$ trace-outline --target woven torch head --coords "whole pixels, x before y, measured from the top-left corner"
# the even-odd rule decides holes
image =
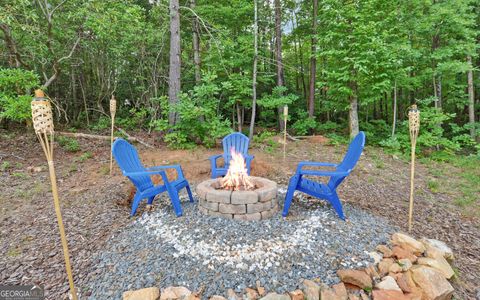
[[[418,135],[418,133],[420,125],[420,112],[417,108],[417,105],[413,104],[411,107],[408,114],[409,118],[409,127],[411,138],[416,138]]]
[[[110,111],[111,115],[114,115],[116,112],[116,107],[117,105],[116,100],[112,94],[112,98],[110,100]]]
[[[42,90],[35,90],[35,96],[32,102],[31,101],[32,118],[34,129],[36,133],[52,133],[54,130],[52,110],[50,102],[45,96]]]

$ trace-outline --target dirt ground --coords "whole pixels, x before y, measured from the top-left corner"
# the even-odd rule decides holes
[[[48,299],[62,299],[68,290],[49,181],[47,165],[42,150],[33,133],[25,133],[0,131],[0,280],[0,284],[41,284],[45,286]],[[109,175],[109,141],[79,139],[81,150],[74,153],[66,151],[57,145],[55,149],[55,161],[63,215],[70,248],[76,284],[83,296],[89,294],[84,278],[91,264],[96,263],[90,259],[101,248],[105,241],[130,221],[128,202],[131,185],[115,165],[113,177]],[[433,193],[427,186],[432,176],[426,165],[418,164],[417,169],[413,235],[418,238],[425,237],[442,240],[452,247],[456,256],[455,267],[458,276],[454,281],[457,299],[475,299],[476,289],[480,288],[480,221],[476,215],[466,214],[454,204],[454,193]],[[366,147],[358,166],[339,188],[340,199],[382,217],[406,231],[409,190],[409,164],[376,148]],[[285,161],[281,146],[255,145],[250,151],[255,157],[252,166],[252,175],[267,177],[285,186],[300,160],[339,162],[347,146],[330,146],[322,136],[307,140],[288,143]],[[171,164],[181,164],[186,177],[192,185],[209,178],[210,167],[208,156],[222,152],[219,148],[213,149],[197,148],[193,150],[170,150],[162,145],[157,145],[152,149],[137,144],[143,163],[147,166]],[[462,171],[456,169],[447,180],[457,180],[456,175]],[[141,215],[145,206],[141,206],[136,215]],[[145,140],[152,143],[148,136],[144,136]]]

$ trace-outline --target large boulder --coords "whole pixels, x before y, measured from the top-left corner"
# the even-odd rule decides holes
[[[383,290],[391,290],[402,291],[401,289],[394,278],[391,276],[385,276],[382,280],[382,281],[376,284],[375,287],[376,289]]]
[[[132,291],[127,291],[123,293],[123,300],[158,300],[160,297],[160,292],[158,288],[156,287],[149,287],[151,288],[146,288],[138,290]]]
[[[434,258],[426,257],[422,257],[418,259],[417,263],[420,265],[424,265],[429,266],[439,271],[443,274],[445,278],[449,279],[454,275],[454,271],[450,265],[443,256],[439,255],[438,255]]]
[[[410,249],[406,249],[400,246],[394,246],[392,250],[392,256],[395,257],[400,260],[401,259],[408,259],[413,263],[417,261],[417,257]]]
[[[390,258],[384,258],[378,265],[378,267],[379,275],[382,276],[386,275],[389,271],[390,267],[395,263],[394,259]]]
[[[410,300],[410,298],[405,295],[404,295],[402,291],[392,290],[375,290],[372,292],[373,300]]]
[[[338,269],[337,274],[340,278],[342,282],[351,284],[359,287],[362,289],[371,289],[372,287],[372,279],[368,276],[366,272],[358,270],[355,270],[345,269],[343,270],[339,270]]]
[[[294,290],[296,291],[289,292],[291,299],[292,300],[304,300],[305,296],[303,292],[300,290]]]
[[[449,247],[443,242],[435,239],[425,239],[425,238],[420,241],[424,244],[426,248],[427,256],[429,257],[436,256],[437,253],[441,255],[446,259],[451,261],[455,259],[454,258],[453,250]]]
[[[451,300],[454,290],[450,283],[447,281],[442,273],[433,268],[425,266],[418,265],[411,268],[412,273],[412,277],[415,283],[422,291],[423,295],[422,300]]]
[[[403,248],[412,252],[418,256],[424,253],[426,249],[423,243],[418,241],[415,239],[405,234],[400,233],[396,233],[392,235],[391,240],[392,244],[397,245]]]
[[[333,290],[335,293],[335,294],[339,300],[347,300],[348,298],[347,290],[344,283],[342,282],[332,286]]]
[[[182,286],[178,287],[174,287],[170,286],[162,290],[160,297],[160,300],[172,300],[183,299],[187,297],[193,293],[188,289],[187,288]]]
[[[259,300],[290,300],[290,296],[281,294],[273,293],[269,293],[264,297]]]
[[[378,245],[376,248],[376,250],[382,253],[384,258],[388,258],[392,256],[392,254],[393,254],[391,249],[385,245]]]
[[[310,280],[304,280],[303,283],[303,290],[305,297],[306,300],[319,300],[320,298],[320,286],[314,282]]]

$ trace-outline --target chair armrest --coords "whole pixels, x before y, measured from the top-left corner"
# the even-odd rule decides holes
[[[145,169],[148,171],[162,170],[169,169],[174,169],[177,171],[178,177],[179,179],[184,177],[182,169],[180,165],[171,165],[167,166],[158,166],[147,168]]]
[[[324,176],[328,177],[335,176],[346,176],[351,172],[345,171],[329,171],[311,170],[301,170],[297,172],[302,175],[307,175]]]
[[[163,175],[165,174],[166,176],[165,170],[149,171],[145,170],[147,171],[137,172],[127,172],[123,171],[123,175],[128,177],[132,177],[147,176],[158,174]]]
[[[338,165],[336,164],[324,162],[300,162],[297,167],[297,173],[301,171],[303,166],[315,166],[332,167],[337,167]]]
[[[214,155],[209,157],[209,159],[213,168],[216,168],[217,167],[216,162],[217,159],[223,156],[221,155],[223,154],[217,154],[219,155]]]

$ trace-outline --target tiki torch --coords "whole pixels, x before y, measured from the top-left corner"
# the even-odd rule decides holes
[[[112,94],[112,98],[110,100],[110,104],[111,124],[111,142],[110,161],[110,175],[112,175],[113,161],[112,150],[113,152],[113,145],[114,135],[113,137],[114,131],[114,123],[116,111],[116,100],[114,96]]]
[[[35,97],[31,103],[32,119],[35,132],[39,140],[48,162],[49,171],[55,210],[62,244],[65,262],[70,288],[70,292],[74,300],[77,300],[77,296],[74,285],[72,272],[70,262],[68,247],[61,213],[57,187],[53,158],[53,151],[54,131],[52,111],[50,101],[45,96],[42,90],[35,90]]]
[[[283,149],[283,157],[285,161],[286,151],[286,146],[287,128],[288,110],[288,106],[286,105],[285,104],[283,112],[284,118],[284,132]]]
[[[419,131],[420,123],[420,112],[414,103],[409,111],[409,128],[411,143],[411,164],[410,193],[409,214],[408,227],[410,232],[412,228],[413,205],[414,189],[414,182],[415,162],[415,158],[416,144]]]

